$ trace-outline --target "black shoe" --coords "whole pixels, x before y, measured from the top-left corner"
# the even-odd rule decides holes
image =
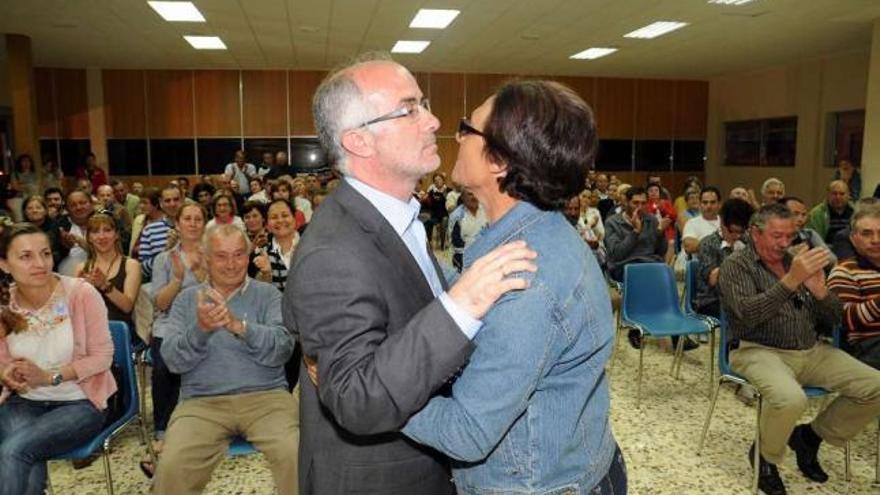
[[[776,465],[768,462],[760,455],[760,461],[758,487],[763,492],[768,495],[786,495],[786,489],[779,475]],[[749,450],[748,456],[749,462],[753,469],[754,453],[755,447],[754,442]]]
[[[796,427],[793,431],[788,441],[788,446],[795,452],[799,469],[806,478],[819,483],[823,483],[827,481],[829,477],[824,471],[819,463],[817,456],[819,447],[821,443],[821,438],[813,432],[809,424],[803,424]]]
[[[631,329],[628,333],[628,339],[631,346],[635,349],[640,349],[641,345],[641,335],[639,331],[635,329]]]
[[[699,348],[699,344],[688,337],[685,337],[685,341],[683,345],[683,351],[690,351]],[[672,341],[673,349],[677,349],[678,342],[679,336],[671,337]]]

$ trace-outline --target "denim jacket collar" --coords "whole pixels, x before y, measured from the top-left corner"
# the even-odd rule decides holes
[[[486,254],[496,247],[512,240],[526,226],[536,221],[548,212],[544,212],[528,202],[520,200],[501,218],[485,227],[470,246],[466,249],[464,264],[468,267],[472,261]]]

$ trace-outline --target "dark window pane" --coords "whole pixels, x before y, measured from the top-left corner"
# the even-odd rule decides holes
[[[147,143],[146,139],[108,139],[107,143],[109,167],[110,175],[147,175],[148,171]]]
[[[51,159],[57,163],[58,150],[57,147],[57,139],[40,139],[39,142],[41,157],[44,164],[48,162]]]
[[[150,142],[151,164],[152,175],[186,175],[195,173],[195,156],[194,143],[193,139],[152,139]]]
[[[761,135],[761,121],[744,121],[740,122],[729,122],[725,123],[725,141],[726,145],[725,150],[726,154],[725,159],[725,164],[732,165],[759,165],[760,161]]]
[[[670,171],[670,161],[672,142],[668,140],[638,140],[635,144],[635,160],[634,169],[637,171]]]
[[[856,110],[854,111],[840,112],[835,115],[834,146],[833,151],[834,155],[830,164],[835,165],[842,160],[848,160],[856,166],[860,166],[862,153],[865,117],[865,110]]]
[[[291,155],[289,158],[290,164],[293,165],[295,173],[312,173],[323,172],[329,170],[329,162],[326,153],[320,145],[317,138],[291,138]]]
[[[705,167],[705,141],[675,141],[673,144],[673,171],[703,171]]]
[[[632,171],[632,160],[633,144],[632,140],[600,140],[595,165],[596,170],[605,171]]]
[[[69,176],[74,176],[78,167],[84,163],[86,155],[91,151],[90,146],[90,140],[86,139],[59,139],[61,165],[63,174]]]
[[[248,156],[254,164],[258,166],[262,161],[262,154],[265,152],[270,152],[274,155],[280,151],[287,152],[287,138],[245,138],[245,150]]]
[[[199,168],[199,174],[219,174],[223,173],[227,164],[234,161],[235,152],[241,149],[241,143],[240,139],[211,139],[199,138],[197,142],[198,146]],[[252,163],[259,163],[258,157],[248,155],[247,162]]]
[[[765,158],[763,164],[769,166],[794,166],[796,153],[797,117],[789,117],[787,118],[768,119],[765,121],[764,134]]]

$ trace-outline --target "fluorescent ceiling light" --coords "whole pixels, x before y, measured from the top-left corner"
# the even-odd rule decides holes
[[[687,26],[689,23],[672,21],[660,21],[656,22],[624,35],[624,37],[631,38],[651,39]]]
[[[192,2],[184,1],[148,1],[148,3],[161,17],[167,21],[184,22],[206,22],[204,17]]]
[[[712,4],[727,5],[743,5],[751,2],[755,0],[708,0],[708,3]]]
[[[584,59],[591,60],[599,58],[610,54],[617,51],[617,48],[609,48],[593,47],[570,56],[569,59]]]
[[[184,37],[194,49],[217,50],[225,50],[227,47],[219,37],[215,36],[189,36],[185,35]]]
[[[426,49],[430,43],[430,41],[410,41],[398,40],[394,46],[391,50],[392,53],[420,53]]]
[[[458,10],[429,9],[420,9],[411,22],[408,27],[413,28],[445,29],[457,16],[461,12]]]

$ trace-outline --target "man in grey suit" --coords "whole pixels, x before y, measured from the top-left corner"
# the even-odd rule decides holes
[[[534,253],[521,242],[503,246],[483,257],[449,289],[427,244],[424,228],[418,219],[419,203],[412,196],[419,178],[440,166],[434,134],[439,126],[413,76],[405,68],[387,59],[362,60],[328,75],[315,93],[313,109],[320,140],[344,178],[337,190],[321,204],[296,251],[284,296],[284,324],[297,335],[316,382],[300,372],[301,400],[300,485],[302,495],[366,494],[387,495],[444,495],[454,493],[444,456],[407,439],[397,431],[464,366],[472,350],[471,338],[480,330],[480,319],[503,292],[527,287],[525,279],[506,276],[524,270],[535,271]]]

